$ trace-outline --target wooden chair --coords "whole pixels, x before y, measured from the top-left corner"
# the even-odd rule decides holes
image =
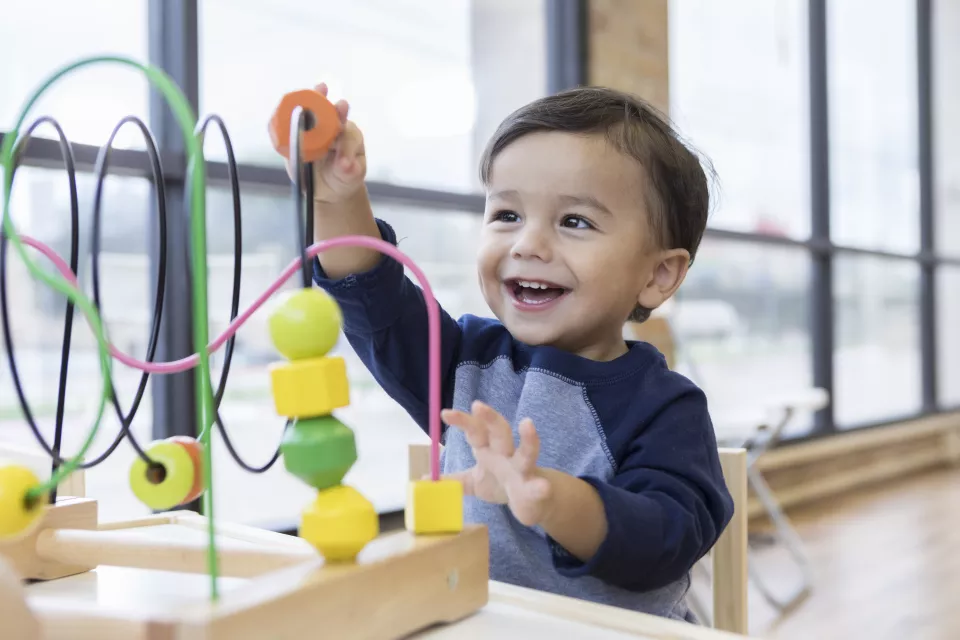
[[[734,502],[734,516],[710,552],[712,563],[712,585],[713,605],[712,626],[717,629],[745,635],[748,631],[747,600],[747,525],[747,459],[745,449],[720,448],[719,455],[724,477]],[[429,473],[429,444],[415,444],[410,446],[408,454],[409,476],[411,480],[421,479]]]
[[[758,464],[762,457],[779,443],[785,429],[796,415],[818,411],[829,404],[830,396],[823,388],[797,388],[787,393],[766,394],[740,407],[711,408],[719,447],[743,448],[747,453],[746,471],[748,487],[774,526],[773,536],[791,556],[801,574],[799,584],[786,596],[775,594],[756,563],[748,564],[750,581],[765,600],[782,614],[790,612],[809,595],[813,584],[812,569],[802,542],[763,476]],[[624,333],[632,338],[650,343],[660,350],[670,368],[674,368],[678,360],[678,346],[669,321],[664,315],[654,315],[643,323],[627,323]],[[693,362],[688,354],[684,359],[689,366]],[[696,598],[691,601],[697,606]]]

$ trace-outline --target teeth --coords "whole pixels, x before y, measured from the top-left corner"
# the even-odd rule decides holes
[[[522,286],[527,288],[540,289],[545,289],[550,288],[545,284],[521,280],[517,282]]]

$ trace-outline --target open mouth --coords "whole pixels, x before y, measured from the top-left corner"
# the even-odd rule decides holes
[[[565,288],[547,281],[518,279],[509,279],[505,281],[505,286],[512,296],[515,302],[526,308],[544,307],[558,300],[569,291]]]

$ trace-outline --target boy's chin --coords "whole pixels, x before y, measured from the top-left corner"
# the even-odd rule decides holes
[[[556,342],[558,337],[555,331],[548,331],[541,327],[534,327],[525,322],[513,320],[507,318],[505,322],[501,319],[507,329],[514,339],[531,346],[551,346]]]

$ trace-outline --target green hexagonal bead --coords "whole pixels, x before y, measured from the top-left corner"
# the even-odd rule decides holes
[[[287,471],[315,489],[320,490],[338,485],[357,459],[357,453],[354,432],[332,415],[298,420],[288,428],[281,442],[280,448]]]

